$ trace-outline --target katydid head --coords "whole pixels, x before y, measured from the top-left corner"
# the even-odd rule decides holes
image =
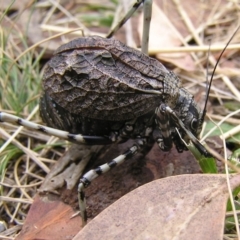
[[[176,131],[178,136],[175,140],[175,144],[178,150],[181,150],[183,147],[181,142],[183,142],[187,148],[190,140],[200,152],[202,154],[205,156],[209,156],[209,153],[199,141],[197,138],[200,134],[202,127],[203,121],[202,123],[203,112],[200,107],[196,102],[191,94],[189,94],[187,90],[183,88],[179,88],[179,95],[178,99],[174,108],[166,107],[166,111],[170,115],[172,119],[175,123],[175,133]],[[177,140],[178,137],[182,141]]]
[[[173,110],[176,114],[178,124],[179,126],[179,121],[181,120],[185,128],[189,131],[195,136],[197,137],[200,133],[202,128],[202,123],[201,121],[203,113],[200,107],[196,102],[191,94],[184,88],[180,88],[179,91],[179,95],[174,107]]]

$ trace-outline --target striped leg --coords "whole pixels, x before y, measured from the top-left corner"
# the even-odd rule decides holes
[[[93,179],[97,178],[101,174],[105,173],[114,167],[119,165],[123,163],[126,159],[130,158],[139,150],[139,146],[134,145],[124,153],[120,155],[111,161],[100,166],[95,169],[93,169],[84,174],[82,178],[81,177],[80,182],[78,186],[78,196],[79,206],[81,214],[82,219],[82,223],[83,227],[86,224],[87,220],[86,205],[86,201],[84,193],[84,188],[88,187]]]
[[[170,146],[171,146],[172,142],[171,135],[171,131],[169,131],[170,127],[169,122],[170,118],[175,121],[175,122],[179,127],[184,134],[186,134],[200,153],[207,157],[213,157],[208,152],[206,149],[200,142],[193,134],[189,129],[187,129],[182,121],[177,115],[175,111],[168,106],[163,103],[163,104],[160,105],[160,107],[156,109],[156,114],[158,118],[157,122],[161,130],[162,138],[159,139],[158,144],[160,148],[164,151],[167,151]],[[186,144],[183,142],[185,141],[176,141],[176,135],[173,139],[177,148],[180,153],[183,150],[182,143]],[[182,139],[182,137],[178,130],[177,133],[179,138],[177,139]],[[188,149],[188,145],[185,145],[187,147]]]
[[[64,131],[48,127],[31,122],[13,115],[2,112],[0,112],[0,122],[11,122],[24,127],[35,130],[43,132],[49,135],[61,138],[71,142],[84,144],[93,145],[98,145],[111,144],[112,142],[109,138],[100,136],[86,136],[79,134],[72,134],[66,131]]]
[[[161,107],[157,108],[155,113],[156,113],[157,118],[156,120],[160,130],[158,133],[159,136],[158,137],[156,140],[158,144],[159,147],[164,151],[168,151],[172,148],[172,144],[171,131],[169,114],[164,110],[160,109],[162,108]]]

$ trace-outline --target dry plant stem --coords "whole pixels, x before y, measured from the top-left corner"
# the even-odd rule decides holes
[[[203,45],[202,40],[201,40],[196,32],[194,27],[191,21],[186,12],[181,5],[180,1],[178,0],[173,0],[173,1],[175,4],[179,13],[186,25],[192,35],[197,43],[199,44],[197,45]],[[193,58],[196,60],[197,58],[198,57]]]
[[[240,173],[240,171],[239,167],[236,166],[230,162],[225,159],[227,159],[227,155],[226,144],[225,139],[222,139],[223,143],[222,146],[223,144],[224,150],[224,158],[219,154],[215,151],[214,151],[207,146],[206,147],[209,152],[216,158],[220,160],[224,163],[225,168],[231,167],[230,168],[234,170],[235,172]],[[221,134],[223,134],[222,129],[221,130],[220,125],[216,124],[216,127],[220,130]],[[229,179],[229,174],[228,169],[226,172],[226,168],[225,171],[227,174],[227,179]],[[236,186],[235,186],[230,189],[231,188],[227,188],[232,191]],[[203,141],[202,139],[201,141]],[[221,139],[221,136],[220,137]]]
[[[40,183],[42,182],[37,182],[32,184],[24,185],[19,185],[21,186],[15,185],[11,185],[6,183],[0,182],[0,186],[2,186],[10,188],[29,188],[36,187],[42,184]]]
[[[236,125],[240,125],[240,120],[235,118],[228,118],[224,121],[227,123],[233,124]],[[208,116],[212,119],[218,120],[222,120],[223,116],[212,114],[207,114],[207,116]]]
[[[20,188],[24,186],[18,186],[12,185],[14,186],[10,186],[11,188],[9,192],[8,192],[6,196],[2,196],[2,198],[0,195],[0,199],[11,202],[13,201],[11,200],[12,198],[8,196],[11,196],[14,192],[15,191]],[[31,204],[32,200],[33,201],[31,197],[28,200],[26,199],[25,198],[24,203]],[[21,179],[21,180],[26,178],[26,173]],[[0,205],[1,207],[4,203],[2,200],[0,203]],[[5,184],[4,184],[0,183],[0,185],[7,185]],[[39,185],[43,182],[39,182],[38,185]],[[31,185],[27,186],[27,187],[31,187],[29,186]],[[30,203],[28,202],[29,200],[30,202]],[[13,198],[16,199],[18,198]],[[19,198],[18,199],[19,201]]]
[[[234,213],[233,211],[229,211],[226,213],[226,217],[232,217]],[[240,215],[240,210],[236,210],[236,214],[239,215]]]
[[[39,179],[41,182],[38,184],[42,184],[42,180],[43,182],[45,178],[31,172],[27,171],[26,170],[25,174],[32,177],[36,179]]]
[[[216,124],[216,126],[211,129],[201,140],[202,141],[203,141],[214,131],[224,122],[226,121],[226,119],[230,118],[230,117],[235,115],[236,114],[240,113],[240,109],[237,110],[229,114],[223,118],[222,119],[221,121]],[[210,116],[208,115],[207,115],[208,117]]]
[[[151,55],[155,55],[159,53],[174,53],[191,52],[208,52],[209,50],[209,46],[203,45],[199,46],[189,46],[179,47],[163,48],[153,49],[149,49],[149,54]],[[225,46],[226,45],[220,44],[216,45],[212,45],[210,49],[211,52],[217,52],[222,50]],[[230,50],[239,50],[240,48],[240,44],[230,44],[227,49]]]
[[[238,100],[234,95],[230,95],[229,92],[226,92],[216,88],[216,87],[213,86],[212,88],[214,89],[217,94],[212,93],[208,95],[213,98],[218,98],[218,97],[222,100],[234,100],[238,101]],[[223,95],[224,94],[226,95]]]
[[[7,214],[8,214],[9,218],[13,219],[11,218],[13,218],[11,213],[7,205],[5,205],[5,209]],[[18,220],[16,217],[14,220],[15,223],[19,225],[23,225],[23,221],[22,220]]]
[[[238,101],[240,101],[240,93],[239,91],[235,86],[230,80],[227,76],[223,76],[222,78],[225,83],[233,94],[238,98]]]
[[[222,10],[218,9],[220,8],[220,5],[222,0],[217,0],[219,1],[215,1],[212,7],[211,12],[208,16],[207,23],[206,25],[208,25],[208,23],[212,23],[214,19],[218,13],[218,12]]]
[[[213,85],[212,84],[211,89],[215,92],[209,94],[210,97],[223,99],[230,100],[234,100],[239,101],[239,99],[234,95],[230,93],[229,92],[229,91],[219,89]],[[199,86],[206,87],[206,83],[202,82],[203,79],[198,77],[197,78],[191,77],[185,74],[179,74],[178,76],[181,78],[183,78],[189,81],[199,85]],[[215,74],[213,81],[216,79],[220,78],[220,76],[216,76]],[[239,74],[238,74],[234,76],[238,76],[240,73],[240,71],[239,70]],[[188,85],[186,88],[188,89]]]
[[[203,45],[202,41],[199,37],[195,30],[195,28],[192,23],[189,17],[184,9],[181,5],[180,1],[178,0],[173,0],[173,1],[175,4],[178,10],[178,11],[186,25],[188,29],[194,38],[198,45]]]
[[[40,158],[42,162],[54,164],[56,163],[56,160],[46,158],[42,157]],[[39,155],[44,155],[41,153],[39,153]],[[48,152],[47,150],[46,153]],[[60,156],[62,155],[61,153]],[[45,153],[45,152],[44,151],[44,153]]]
[[[223,103],[222,99],[217,91],[215,91],[215,97],[218,101],[220,105],[223,105]]]
[[[33,203],[33,200],[25,199],[14,198],[10,197],[0,196],[0,200],[6,202],[14,202],[18,203],[31,204]]]
[[[3,203],[5,211],[5,212],[8,216],[11,220],[12,219],[12,215],[10,210],[9,209],[9,208],[5,202]],[[16,220],[15,223],[19,224],[17,225],[22,225],[20,222],[15,219]]]
[[[225,164],[227,164],[230,168],[234,170],[235,172],[240,173],[240,171],[239,167],[238,167],[230,162],[226,160],[218,153],[210,148],[211,147],[205,146],[209,153],[211,153],[214,158],[215,156],[215,158],[220,160],[221,161]]]
[[[16,238],[12,237],[7,237],[3,235],[0,234],[0,239],[5,240],[14,240]]]
[[[189,30],[189,31],[197,43],[198,45],[203,46],[203,43],[198,34],[196,31],[196,30],[191,21],[191,20],[184,9],[181,5],[180,1],[178,0],[173,0],[179,12],[182,17],[182,18],[186,25]],[[209,60],[214,67],[215,64],[215,60],[214,58],[210,56],[209,59]],[[206,51],[209,51],[209,45],[208,48]],[[224,47],[220,49],[221,51]]]
[[[27,179],[27,175],[25,175],[20,179],[22,180],[19,180],[18,175],[18,169],[19,164],[22,160],[22,158],[19,158],[16,162],[14,166],[14,178],[18,186],[22,185],[21,184],[20,182],[25,181],[25,183]],[[31,197],[27,194],[24,188],[20,188],[21,194],[20,198],[18,199],[23,199],[23,195],[24,196],[28,199],[33,201]],[[21,205],[21,203],[18,203],[14,210],[14,213],[12,215],[11,222],[16,218],[18,211]]]
[[[14,166],[14,178],[18,186],[17,188],[19,188],[21,185],[20,181],[21,182],[23,181],[26,180],[27,176],[26,174],[26,178],[24,175],[21,179],[19,179],[18,174],[18,169],[19,163],[23,160],[21,159],[22,158],[18,159],[18,162],[17,160]],[[32,200],[32,198],[28,195],[24,189],[25,188],[20,188],[20,190],[22,194],[23,195],[28,199]]]
[[[240,132],[240,125],[237,126],[233,128],[227,132],[222,134],[220,137],[222,139],[226,139],[233,136],[234,135]]]
[[[5,237],[11,235],[15,235],[16,237],[16,233],[20,231],[18,230],[21,230],[21,226],[16,225],[16,226],[11,227],[3,232],[0,233],[3,235],[0,235],[0,239],[4,240],[5,239],[12,239],[9,237]],[[11,238],[14,239],[16,238]]]
[[[235,235],[230,235],[230,237],[228,237],[229,235],[227,236],[227,235],[225,235],[223,236],[223,240],[233,240],[233,238],[232,237],[235,237]],[[234,239],[235,239],[235,238]]]
[[[49,168],[42,162],[38,159],[37,154],[33,151],[25,147],[18,141],[14,139],[12,139],[12,143],[15,145],[25,153],[26,155],[30,156],[30,157],[41,169],[47,173],[49,172]],[[0,133],[4,138],[8,139],[12,136],[10,135],[2,129],[0,127]]]
[[[226,75],[231,78],[232,77],[238,77],[240,74],[240,72],[238,68],[223,68],[221,69],[217,69],[217,71],[215,71],[219,74],[223,74]]]
[[[82,36],[84,35],[82,29],[77,31],[73,28],[62,27],[51,25],[45,24],[41,24],[40,27],[42,30],[49,31],[58,32],[56,33],[62,34],[64,32],[71,31],[73,31],[69,34],[78,36]],[[101,33],[97,33],[95,34],[99,34]]]
[[[29,200],[29,201],[33,201],[31,197],[26,193],[25,193],[24,189],[22,189],[24,186],[19,183],[21,182],[26,179],[26,178],[29,174],[27,176],[27,172],[26,174],[22,176],[20,180],[18,180],[17,174],[17,170],[19,162],[22,160],[22,157],[18,159],[14,167],[14,173],[15,179],[18,185],[17,186],[13,185],[11,185],[11,188],[6,197],[5,195],[4,197],[6,202],[8,198],[12,199],[8,196],[10,196],[14,193],[15,190],[20,189]],[[31,165],[29,169],[29,171],[31,171],[33,170],[35,166],[33,165]],[[40,182],[39,182],[35,185],[39,185],[42,183]],[[5,184],[4,184],[0,183],[0,185],[7,185]],[[3,202],[0,202],[0,206],[1,206]],[[30,187],[30,184],[29,186],[25,186],[25,189],[26,187]],[[23,200],[26,201],[28,200]],[[31,185],[33,185],[32,183]],[[35,177],[36,179],[36,176]]]
[[[11,67],[12,68],[14,64],[16,64],[19,59],[24,55],[31,50],[35,48],[41,44],[50,40],[61,36],[69,33],[77,31],[82,31],[83,33],[83,29],[81,28],[77,28],[73,30],[69,30],[65,32],[62,32],[60,33],[45,39],[39,42],[38,42],[30,47],[24,51],[14,60],[9,68],[9,71],[11,71]],[[8,79],[8,76],[7,77]]]
[[[22,203],[17,203],[17,205],[15,207],[14,211],[11,216],[10,222],[12,222],[16,221],[16,217],[19,211],[21,204]],[[22,199],[22,193],[20,197],[19,199]]]
[[[48,0],[61,11],[70,19],[74,22],[83,30],[86,35],[89,35],[90,33],[89,29],[84,26],[84,24],[83,24],[68,11],[57,2],[58,1],[52,0]]]
[[[46,147],[45,147],[40,151],[38,156],[41,157],[41,156],[45,156],[51,149],[51,145],[57,142],[58,140],[59,139],[53,136],[50,136],[49,140],[45,143]],[[46,159],[47,162],[51,162],[50,161],[53,163],[56,161],[52,160]],[[43,162],[44,162],[43,158],[41,158]]]
[[[57,6],[56,5],[52,5],[51,7],[45,16],[42,22],[42,24],[46,24],[50,19],[53,15],[55,11],[57,8]]]

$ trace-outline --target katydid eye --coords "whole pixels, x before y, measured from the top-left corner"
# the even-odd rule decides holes
[[[191,122],[191,128],[192,130],[196,130],[198,126],[198,122],[196,118],[193,118]]]

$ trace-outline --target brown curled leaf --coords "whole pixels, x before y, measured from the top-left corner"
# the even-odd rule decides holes
[[[176,176],[154,181],[139,188],[131,192],[123,197],[106,209],[88,224],[73,240],[84,239],[179,239],[222,239],[225,216],[225,210],[228,197],[228,191],[225,175],[204,175],[197,174],[193,175],[186,175]],[[239,176],[236,176],[230,180],[237,186],[240,180]]]

